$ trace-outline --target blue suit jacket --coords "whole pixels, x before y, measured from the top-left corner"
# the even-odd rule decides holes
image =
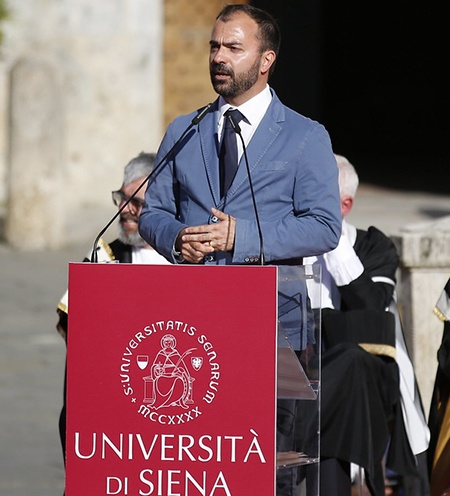
[[[300,264],[302,257],[321,254],[332,250],[338,243],[342,224],[338,186],[338,171],[327,131],[322,125],[295,112],[282,104],[273,91],[271,104],[247,147],[247,153],[264,243],[264,258],[267,263]],[[225,198],[220,198],[219,181],[218,99],[198,126],[193,127],[164,165],[150,179],[146,193],[146,201],[139,220],[141,236],[171,262],[175,262],[172,252],[179,231],[185,226],[205,224],[217,221],[209,211],[213,206],[236,218],[236,233],[233,253],[218,253],[204,258],[206,264],[242,264],[259,262],[260,242],[244,155],[234,180]],[[157,163],[164,157],[198,112],[175,118],[169,126],[157,154]]]

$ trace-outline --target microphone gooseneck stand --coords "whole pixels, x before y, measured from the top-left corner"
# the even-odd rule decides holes
[[[240,127],[238,123],[232,114],[229,114],[228,117],[235,132],[240,138],[243,146],[243,151],[249,182],[252,199],[255,215],[259,238],[260,244],[260,265],[265,265],[264,254],[264,249],[263,236],[257,208],[256,198],[255,196],[250,170],[244,139],[243,139]]]

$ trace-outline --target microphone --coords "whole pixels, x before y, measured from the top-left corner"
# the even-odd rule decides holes
[[[121,213],[126,207],[135,197],[136,195],[149,180],[152,176],[152,175],[158,171],[160,167],[175,150],[186,135],[190,131],[192,127],[199,124],[209,111],[213,103],[209,103],[204,107],[202,108],[192,120],[191,122],[171,148],[166,154],[158,163],[151,172],[123,204],[116,213],[98,234],[93,243],[92,253],[90,263],[98,263],[98,256],[97,252],[98,248],[98,243],[101,237],[107,230],[115,220],[119,217]]]
[[[259,237],[260,245],[260,264],[264,266],[264,249],[263,236],[258,213],[257,207],[250,170],[244,139],[243,139],[240,127],[234,116],[232,114],[228,114],[229,119],[232,127],[235,132],[240,138],[242,143],[245,162],[248,175],[250,188],[255,215]]]

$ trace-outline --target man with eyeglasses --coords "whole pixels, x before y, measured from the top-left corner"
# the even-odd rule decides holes
[[[112,192],[112,198],[113,202],[118,208],[122,208],[123,204],[129,201],[120,214],[118,239],[114,241],[109,245],[113,253],[113,259],[117,260],[122,263],[165,264],[170,263],[147,243],[140,235],[138,231],[138,222],[144,202],[145,188],[143,187],[133,196],[145,179],[153,170],[155,162],[155,154],[143,152],[131,160],[125,167],[123,183],[120,189]]]
[[[169,264],[171,263],[143,240],[138,231],[138,222],[144,202],[145,187],[138,189],[154,168],[155,162],[155,154],[142,152],[125,166],[123,182],[120,189],[112,192],[113,203],[119,208],[123,208],[119,217],[119,230],[117,239],[108,244],[103,239],[99,240],[97,249],[98,255],[98,262],[109,262],[151,264]],[[56,328],[67,343],[68,321],[68,294],[67,290],[57,305],[57,311],[59,319]],[[64,401],[59,420],[59,428],[64,460],[65,456],[66,410],[66,393],[64,384]],[[83,261],[88,262],[91,258],[91,252]]]

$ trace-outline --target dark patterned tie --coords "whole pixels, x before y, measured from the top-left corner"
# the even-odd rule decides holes
[[[233,180],[238,168],[237,135],[233,128],[228,115],[232,114],[236,122],[239,123],[243,118],[243,116],[239,110],[233,109],[229,109],[224,113],[223,134],[219,157],[220,189],[221,197],[225,196],[226,193]]]

